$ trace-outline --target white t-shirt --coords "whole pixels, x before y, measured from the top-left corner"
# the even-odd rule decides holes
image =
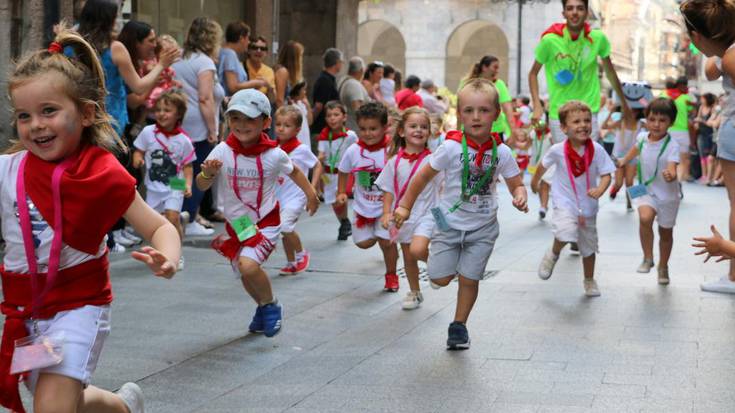
[[[655,179],[647,188],[648,193],[658,200],[665,201],[679,201],[679,187],[677,181],[667,182],[663,178],[662,174],[669,162],[680,163],[679,147],[675,139],[670,139],[668,144],[658,161],[658,171]],[[639,145],[643,140],[644,144],[641,152],[639,155],[639,162],[642,162],[642,173],[644,182],[650,179],[653,175],[656,169],[656,164],[658,156],[662,148],[665,139],[661,139],[655,142],[651,142],[648,138],[648,134],[640,134],[635,145]]]
[[[0,219],[2,223],[2,237],[6,244],[3,262],[6,270],[19,273],[28,273],[29,267],[27,263],[16,200],[16,183],[20,162],[27,152],[23,151],[10,155],[0,155]],[[28,197],[27,202],[30,218],[39,272],[47,272],[47,268],[54,231],[48,224],[30,199]],[[75,249],[62,242],[59,270],[63,270],[100,257],[106,253],[106,237],[101,243],[96,255],[90,255]]]
[[[277,197],[281,205],[281,208],[294,207],[299,209],[303,209],[306,202],[306,196],[302,190],[285,174],[281,174],[279,178],[279,187],[277,191]],[[294,166],[303,172],[307,176],[310,169],[314,167],[318,161],[317,157],[312,153],[310,148],[306,144],[301,144],[288,154]]]
[[[416,200],[412,209],[410,217],[407,223],[413,223],[417,221],[438,203],[438,192],[440,180],[440,175],[436,175],[428,184]],[[391,210],[395,210],[396,198],[396,191],[394,179],[395,173],[395,163],[396,157],[394,156],[388,160],[383,170],[376,181],[376,185],[384,191],[393,195],[394,199]],[[410,162],[404,158],[399,161],[398,170],[398,191],[402,191],[415,165],[415,162]],[[422,160],[411,180],[415,177],[424,166],[430,163],[431,154]]]
[[[470,201],[464,202],[452,214],[447,211],[462,197],[462,187],[463,159],[461,143],[451,140],[445,140],[431,156],[430,165],[436,171],[445,172],[444,189],[440,197],[439,204],[449,226],[454,229],[464,231],[472,231],[495,219],[498,207],[496,187],[501,175],[506,179],[519,175],[520,171],[509,147],[504,144],[499,145],[497,149],[498,156],[495,169],[492,176]],[[480,181],[487,169],[491,167],[492,157],[492,150],[487,150],[483,156],[482,169],[477,167],[475,161],[478,153],[475,149],[468,147],[470,170],[468,190]]]
[[[343,157],[339,165],[339,172],[346,173],[352,173],[355,177],[353,210],[357,213],[366,218],[375,218],[382,216],[382,209],[383,193],[379,187],[375,184],[378,177],[384,167],[388,147],[372,152],[368,151],[355,144],[350,146],[344,153]],[[364,171],[370,174],[370,187],[366,188],[359,184],[359,175],[358,171]]]
[[[528,105],[522,105],[518,109],[520,113],[519,119],[523,125],[528,125],[532,122],[530,122],[531,118],[531,110]]]
[[[203,141],[207,139],[208,131],[207,123],[202,113],[199,108],[199,94],[198,89],[199,75],[207,71],[213,71],[213,89],[215,116],[215,124],[218,125],[220,108],[225,95],[224,89],[218,80],[217,69],[213,60],[208,56],[200,52],[194,52],[187,57],[179,60],[171,66],[175,71],[175,78],[181,82],[183,90],[187,97],[187,109],[182,124],[182,128],[187,131],[193,141],[198,142]]]
[[[142,129],[133,144],[137,150],[145,151],[145,163],[146,167],[145,186],[150,191],[170,193],[171,189],[168,183],[170,178],[184,178],[183,167],[196,159],[192,142],[187,135],[181,133],[168,138],[161,133],[155,133],[156,125],[149,125]]]
[[[552,146],[541,162],[548,170],[552,165],[556,166],[551,188],[551,195],[554,207],[568,211],[577,215],[580,208],[584,217],[591,217],[596,215],[598,210],[598,200],[587,196],[587,179],[585,175],[589,175],[589,189],[596,187],[600,176],[615,172],[616,168],[608,154],[600,144],[593,142],[594,148],[594,156],[587,172],[575,178],[575,182],[580,205],[577,205],[577,199],[570,180],[564,153],[565,140]],[[584,155],[584,147],[577,151],[580,155]]]
[[[308,109],[303,101],[296,101],[294,104],[300,111],[302,114],[302,122],[301,127],[297,135],[299,141],[306,144],[310,144],[310,130],[308,122]]]
[[[320,140],[318,143],[318,153],[325,153],[325,166],[330,167],[329,160],[331,156],[336,156],[336,161],[333,167],[338,168],[348,148],[358,141],[357,134],[351,130],[346,131],[347,136],[333,139],[331,143],[327,140]],[[337,171],[333,172],[337,174]]]
[[[247,214],[255,224],[273,210],[277,201],[276,196],[279,175],[284,174],[289,175],[293,170],[293,165],[287,154],[279,148],[273,148],[260,154],[263,170],[262,202],[259,209],[260,217],[255,211],[257,207],[257,196],[260,183],[260,178],[257,166],[257,157],[248,157],[241,155],[237,155],[237,169],[235,173],[235,164],[234,151],[224,142],[220,142],[209,154],[207,160],[215,159],[222,161],[223,165],[216,179],[221,180],[226,180],[226,184],[217,187],[224,189],[223,199],[224,213],[227,220],[232,221]],[[233,182],[236,178],[242,200],[237,197],[233,187]]]

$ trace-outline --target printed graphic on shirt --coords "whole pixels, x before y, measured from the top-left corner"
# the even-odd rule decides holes
[[[40,235],[43,232],[49,227],[48,223],[45,221],[40,212],[30,198],[31,197],[27,197],[27,205],[29,212],[30,217],[34,248],[38,248],[41,244]],[[19,213],[17,201],[14,201],[14,207],[15,215],[20,221],[20,213]]]
[[[483,160],[483,169],[478,168],[476,165],[476,161],[477,153],[469,153],[470,172],[467,185],[467,191],[475,191],[475,195],[480,196],[493,195],[493,185],[494,177],[499,161],[499,156],[492,163],[492,157],[491,153],[485,153]],[[482,187],[475,189],[475,188],[483,178],[489,168],[493,168],[493,176],[489,177]],[[461,160],[464,155],[459,155]]]
[[[160,182],[165,184],[169,184],[169,178],[177,176],[177,167],[176,165],[165,151],[161,149],[156,149],[151,152],[151,162],[148,166],[149,178],[152,182]]]

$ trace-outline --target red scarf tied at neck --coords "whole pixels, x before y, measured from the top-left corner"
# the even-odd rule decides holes
[[[154,133],[158,134],[159,133],[163,135],[167,138],[180,134],[182,134],[186,135],[186,134],[183,129],[179,126],[178,125],[172,129],[173,130],[168,131],[164,129],[158,124],[156,124],[154,131]]]
[[[553,34],[558,36],[563,37],[563,32],[567,25],[566,23],[555,23],[548,28],[544,31],[541,37],[543,38],[546,34]],[[585,38],[591,42],[594,42],[590,35],[591,31],[591,27],[590,27],[589,23],[585,22],[584,25],[584,34]],[[577,41],[578,35],[572,35],[570,31],[570,35],[573,41]]]
[[[591,139],[586,139],[585,144],[584,155],[579,155],[572,145],[568,138],[565,143],[564,150],[565,157],[571,168],[572,172],[575,177],[579,177],[587,171],[594,157],[594,145]]]
[[[246,147],[242,146],[242,144],[232,132],[228,137],[226,143],[236,154],[246,156],[257,156],[270,149],[277,147],[278,145],[276,141],[270,139],[266,133],[262,132],[258,142]]]
[[[62,205],[63,232],[62,237],[63,242],[75,249],[91,255],[97,254],[105,235],[127,210],[136,197],[135,180],[111,153],[97,146],[87,145],[81,149],[76,162],[62,174],[60,186]],[[49,226],[54,228],[54,210],[51,178],[57,163],[46,162],[29,151],[24,176],[27,193]]]
[[[689,92],[682,92],[680,89],[676,88],[672,88],[670,89],[666,89],[665,92],[667,96],[673,100],[675,100],[683,94]]]
[[[330,131],[331,131],[329,127],[324,127],[326,128],[323,128],[319,135],[318,140],[321,141],[329,141],[329,135]],[[347,136],[347,129],[343,129],[336,133],[332,132],[332,140],[339,139]]]
[[[288,140],[285,142],[279,144],[279,146],[282,150],[288,154],[289,154],[294,150],[301,145],[301,144],[300,140],[296,137],[292,137],[292,138]]]
[[[409,153],[404,150],[400,151],[399,154],[403,160],[404,159],[405,159],[412,163],[416,161],[426,154],[430,154],[430,150],[426,148],[421,152],[417,153]]]
[[[491,138],[486,142],[482,144],[479,144],[470,137],[466,135],[466,140],[468,147],[475,149],[478,153],[476,157],[476,166],[481,167],[485,152],[492,149],[494,141],[497,146],[503,145],[503,141],[499,134],[495,133],[491,133]],[[457,142],[461,144],[463,132],[461,131],[454,130],[448,132],[445,139]]]
[[[369,152],[374,152],[385,148],[390,144],[390,139],[386,134],[383,140],[375,144],[369,145],[365,143],[362,139],[358,140],[357,144],[363,149],[367,150]]]

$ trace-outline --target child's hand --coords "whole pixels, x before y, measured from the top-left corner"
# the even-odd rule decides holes
[[[725,254],[723,250],[723,244],[726,242],[722,236],[717,230],[713,224],[711,228],[713,235],[712,237],[694,237],[693,239],[699,243],[693,243],[692,246],[696,248],[700,248],[702,249],[694,254],[697,255],[702,255],[706,253],[707,255],[704,262],[706,262],[713,257],[719,257],[717,262],[734,258]]]
[[[623,162],[623,160],[619,158],[616,158],[615,160],[615,164],[617,168],[622,168],[626,165]]]
[[[320,204],[319,199],[316,195],[317,194],[313,194],[309,196],[308,195],[306,209],[310,216],[313,216],[316,212]]]
[[[520,211],[527,213],[529,210],[527,204],[527,197],[525,194],[525,190],[524,193],[519,195],[515,196],[512,202],[513,206]]]
[[[391,220],[393,219],[392,214],[383,214],[381,218],[381,224],[383,228],[387,230],[390,226]]]
[[[201,168],[202,172],[203,172],[208,176],[212,177],[216,176],[219,172],[223,164],[222,161],[215,159],[209,159],[211,160],[206,160],[202,163]]]
[[[168,279],[172,278],[176,271],[176,265],[170,261],[159,251],[149,246],[145,246],[140,249],[141,250],[132,252],[131,257],[144,263],[153,271],[154,275]]]
[[[667,182],[671,182],[676,179],[676,175],[674,172],[673,174],[667,169],[665,169],[662,173],[662,175],[665,181]]]
[[[173,62],[179,58],[180,54],[179,49],[175,47],[171,47],[161,51],[159,59],[159,63],[165,68],[170,67]]]
[[[141,157],[133,157],[133,161],[132,165],[134,169],[138,169],[142,167],[143,166],[145,162],[143,158]]]
[[[190,198],[192,195],[192,189],[190,184],[187,184],[186,189],[184,192],[184,197],[186,198]]]
[[[393,220],[397,229],[400,229],[404,222],[408,220],[410,216],[410,210],[402,206],[398,206],[393,213]]]
[[[590,197],[594,199],[599,199],[604,193],[604,189],[599,187],[591,189],[590,189],[587,194]]]
[[[347,203],[348,199],[348,195],[345,193],[341,193],[337,195],[336,202],[338,205],[342,205]]]

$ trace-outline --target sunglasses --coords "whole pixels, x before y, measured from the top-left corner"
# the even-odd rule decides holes
[[[258,51],[262,51],[264,52],[268,50],[268,47],[266,46],[249,46],[250,51],[251,50]]]

